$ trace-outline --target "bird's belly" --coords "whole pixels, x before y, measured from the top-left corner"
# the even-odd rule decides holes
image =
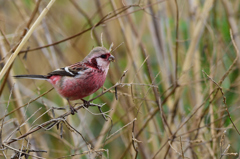
[[[98,89],[102,87],[105,81],[106,76],[105,76],[101,74],[97,76],[90,76],[87,78],[82,78],[84,77],[78,78],[68,77],[64,77],[65,79],[60,80],[58,91],[60,95],[70,100],[74,100],[81,99],[90,95],[97,91]]]

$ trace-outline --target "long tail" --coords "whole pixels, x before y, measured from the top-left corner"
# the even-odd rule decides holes
[[[33,79],[46,80],[48,79],[48,76],[46,75],[15,75],[17,76],[12,76],[16,78],[20,78]]]

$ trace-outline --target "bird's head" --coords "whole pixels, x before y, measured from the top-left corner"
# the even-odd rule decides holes
[[[104,70],[102,71],[108,70],[110,62],[115,60],[113,59],[115,59],[113,55],[111,55],[107,49],[103,47],[97,47],[93,48],[89,54],[84,58],[84,62],[90,63],[91,65],[92,66],[99,69]]]

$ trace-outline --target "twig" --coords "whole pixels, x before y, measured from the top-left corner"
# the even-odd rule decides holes
[[[132,134],[132,144],[134,149],[136,153],[135,155],[135,159],[137,159],[138,153],[138,145],[136,144],[135,143],[136,138],[134,134],[135,124],[135,120],[133,121]],[[135,119],[136,119],[136,118],[135,117]]]
[[[184,156],[184,152],[182,146],[182,141],[180,136],[180,146],[182,155],[181,153],[181,155],[183,159],[186,158]]]
[[[73,127],[65,120],[65,123],[70,127],[77,133],[80,135],[86,144],[91,146],[89,142],[87,142],[85,138],[84,138],[82,134]]]
[[[13,85],[10,92],[8,103],[4,113],[4,117],[3,117],[0,131],[0,147],[2,147],[2,142],[3,144],[2,139],[2,135],[3,127],[4,123],[5,115],[9,106],[11,97],[13,91],[14,85]]]
[[[126,127],[131,124],[138,119],[135,118],[134,120],[128,123],[113,133],[106,138],[106,140],[107,140],[113,136]]]
[[[108,121],[105,116],[106,114],[107,113],[112,110],[109,110],[108,112],[104,112],[104,114],[101,109],[103,105],[104,107],[105,103],[101,105],[91,103],[93,107],[94,106],[97,106],[100,112],[100,114],[98,114],[91,112],[88,108],[83,105],[84,109],[85,109],[89,112],[94,115],[102,115],[106,122],[107,121]]]
[[[0,118],[0,120],[1,120],[6,117],[18,110],[22,108],[35,101],[41,97],[45,95],[54,89],[55,88],[52,88],[50,89],[41,95],[30,101],[22,106],[19,107],[15,109],[8,113],[9,114],[4,115],[4,117]]]
[[[172,145],[170,141],[168,141],[169,146],[178,154],[181,156],[182,154],[175,149]]]
[[[235,129],[238,133],[240,136],[240,133],[232,120],[232,119],[228,110],[228,108],[226,102],[226,98],[224,94],[221,86],[217,83],[210,77],[208,76],[206,72],[203,71],[204,74],[218,87],[222,95],[224,105],[226,109],[226,111],[230,120],[233,125]]]
[[[18,150],[12,147],[7,144],[4,144],[4,146],[14,151],[19,153],[20,154],[28,155],[36,158],[45,159],[45,158],[38,156],[28,154],[26,150],[26,152]],[[37,152],[37,150],[33,151],[31,152]],[[41,151],[40,149],[39,153],[40,151],[43,152],[47,152],[45,151]],[[19,157],[20,157],[20,156],[19,155]]]
[[[115,86],[125,85],[121,83],[116,83],[115,85],[107,89],[100,94],[88,101],[88,102],[92,102],[94,100],[103,95],[109,91],[113,88],[117,87]]]
[[[117,47],[112,50],[113,44],[113,42],[111,45],[109,49],[110,53],[112,53],[113,52],[123,44],[125,43],[123,42],[121,43],[117,46]]]
[[[95,150],[85,151],[81,153],[75,154],[70,155],[57,158],[55,159],[64,159],[69,157],[80,156],[78,157],[85,155],[90,154],[94,152],[98,154],[98,153],[107,151],[104,149],[98,149],[100,150]]]
[[[220,159],[222,159],[223,156],[237,156],[239,154],[237,153],[228,153],[229,147],[230,149],[230,144],[228,144],[228,145],[224,151],[221,155]]]
[[[222,155],[223,153],[223,151],[222,153],[225,139],[225,136],[226,130],[224,130],[221,136],[220,141],[220,151]]]

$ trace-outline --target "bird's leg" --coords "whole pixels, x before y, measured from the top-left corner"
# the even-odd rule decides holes
[[[82,99],[81,99],[83,102],[84,106],[88,108],[90,106],[90,102],[86,100]]]
[[[76,111],[77,114],[77,110],[75,109],[74,108],[71,104],[68,98],[67,100],[69,105],[70,111],[71,109],[71,114],[74,115]]]

